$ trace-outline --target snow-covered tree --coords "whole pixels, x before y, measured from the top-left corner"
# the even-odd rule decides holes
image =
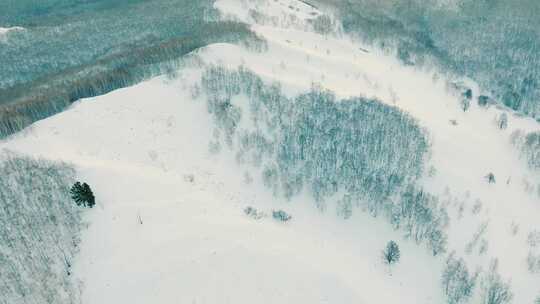
[[[453,252],[448,258],[442,276],[442,284],[444,292],[447,297],[447,303],[454,304],[462,303],[469,299],[473,293],[473,292],[478,274],[477,273],[470,275],[463,258],[456,258]]]
[[[394,264],[398,262],[400,258],[400,251],[399,247],[396,242],[395,242],[391,240],[391,241],[388,242],[386,247],[383,251],[383,258],[385,263],[389,265],[390,265]]]
[[[494,260],[491,264],[489,272],[484,275],[482,282],[482,304],[505,304],[510,303],[513,297],[513,293],[511,291],[509,282],[503,282],[503,281],[497,271],[498,265],[498,261]]]

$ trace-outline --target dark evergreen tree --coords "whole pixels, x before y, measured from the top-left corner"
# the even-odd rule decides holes
[[[389,241],[387,245],[385,250],[383,252],[383,256],[385,263],[390,265],[398,262],[400,258],[400,253],[399,246],[393,241]]]
[[[464,112],[466,112],[470,107],[470,100],[468,99],[462,99],[461,102],[461,107]]]
[[[461,102],[461,107],[465,113],[469,108],[470,106],[470,102],[472,98],[472,91],[471,89],[467,89],[463,94],[463,96]]]
[[[80,182],[76,182],[72,187],[70,191],[71,196],[78,206],[82,206],[92,208],[95,204],[95,197],[89,185],[86,183],[81,184]]]
[[[482,107],[484,107],[488,106],[489,101],[489,97],[484,95],[480,95],[478,98],[478,105]]]
[[[487,179],[488,183],[494,183],[496,182],[495,177],[495,175],[494,174],[490,172],[485,178]]]
[[[506,113],[502,113],[498,118],[497,125],[499,129],[503,130],[507,128],[508,126],[508,117]]]
[[[463,94],[463,95],[467,100],[471,100],[473,96],[472,90],[471,89],[467,89]]]

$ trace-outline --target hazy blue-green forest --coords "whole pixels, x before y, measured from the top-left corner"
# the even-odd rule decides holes
[[[24,29],[10,32],[8,39],[0,43],[0,55],[2,66],[0,70],[0,136],[5,136],[23,128],[32,122],[59,112],[72,102],[81,98],[98,95],[139,82],[170,68],[170,61],[209,43],[236,41],[240,38],[254,37],[247,26],[241,23],[219,21],[218,14],[212,7],[214,1],[158,0],[153,1],[123,0],[72,1],[68,0],[24,1],[7,0],[0,3],[0,27],[20,27]],[[310,1],[316,5],[335,10],[345,31],[393,52],[407,65],[436,65],[449,72],[470,77],[479,82],[493,97],[512,109],[535,118],[540,115],[540,62],[537,55],[540,51],[539,19],[540,3],[534,0],[504,1],[494,0],[468,1],[417,1],[332,0],[328,1]]]
[[[29,0],[21,1],[9,0],[0,2],[0,27],[20,27],[24,29],[9,32],[6,40],[0,43],[1,68],[0,73],[0,136],[8,135],[26,126],[32,122],[60,111],[72,102],[81,98],[99,95],[140,81],[164,72],[172,66],[171,62],[185,54],[210,43],[236,41],[240,38],[254,38],[247,26],[239,23],[218,21],[217,12],[212,9],[212,1],[161,0],[153,1],[126,0],[118,1],[103,0],[97,1],[39,1]]]

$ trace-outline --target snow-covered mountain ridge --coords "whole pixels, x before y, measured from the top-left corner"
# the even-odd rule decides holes
[[[89,226],[82,232],[80,250],[73,264],[73,276],[81,283],[81,303],[457,303],[461,301],[496,304],[489,297],[493,281],[510,286],[513,303],[533,303],[540,292],[540,253],[538,217],[540,213],[540,172],[526,160],[514,143],[518,135],[540,132],[538,122],[494,105],[482,106],[476,102],[485,92],[470,79],[455,79],[439,71],[406,66],[386,52],[347,37],[328,17],[328,31],[321,31],[318,24],[324,13],[301,1],[259,1],[219,0],[214,5],[227,18],[247,23],[267,44],[261,53],[237,44],[213,44],[191,53],[176,72],[98,97],[78,101],[65,112],[38,122],[1,143],[1,147],[18,153],[73,163],[79,178],[91,184],[98,199],[97,208],[84,213]],[[411,121],[392,132],[418,135],[414,138],[395,138],[410,144],[424,136],[429,144],[419,176],[402,175],[438,201],[436,207],[444,209],[439,222],[446,236],[445,250],[434,255],[406,232],[408,228],[395,222],[364,197],[343,210],[347,181],[335,180],[336,188],[318,202],[309,190],[308,173],[302,173],[303,189],[285,196],[284,183],[268,184],[268,167],[274,164],[278,171],[285,151],[294,151],[283,138],[322,138],[326,123],[310,125],[310,118],[342,117],[355,111],[372,118],[384,113],[398,121]],[[442,283],[449,256],[463,259],[475,284],[470,295],[448,294]],[[384,141],[376,151],[386,157],[408,155],[401,149],[389,154],[385,144],[393,137],[358,117],[363,124],[358,130],[336,121],[335,141],[328,140],[329,151],[361,130],[371,130]],[[395,240],[401,248],[401,261],[391,268],[383,264],[380,254],[388,240]],[[301,101],[313,101],[319,95],[346,108],[301,108]],[[241,141],[255,129],[261,132],[269,151]],[[273,126],[277,120],[314,130],[314,136]],[[312,164],[291,162],[312,171],[331,172],[338,169],[321,168],[328,163],[319,159]],[[291,221],[283,224],[272,219],[272,210],[283,209],[293,216]],[[402,206],[395,192],[379,203],[390,207]],[[259,219],[250,218],[243,213],[248,205],[267,215]],[[291,113],[304,111],[308,113],[306,123]],[[358,110],[367,99],[379,105]],[[498,280],[489,272],[496,259]],[[385,167],[366,161],[365,169]],[[282,113],[273,106],[293,105]],[[268,95],[278,101],[271,103],[263,97]],[[276,175],[281,183],[288,176]],[[494,182],[485,177],[492,173]]]

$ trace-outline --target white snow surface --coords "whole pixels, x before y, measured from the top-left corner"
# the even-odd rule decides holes
[[[288,202],[274,197],[257,177],[249,186],[244,181],[245,168],[237,166],[232,153],[210,154],[208,148],[213,123],[202,100],[193,99],[189,88],[200,79],[201,67],[185,67],[176,79],[160,77],[101,96],[80,101],[64,112],[36,123],[22,132],[0,143],[0,147],[32,155],[72,162],[78,170],[80,178],[91,185],[97,197],[97,207],[85,214],[89,227],[83,233],[81,251],[72,271],[82,283],[82,302],[92,304],[131,303],[446,303],[439,283],[445,257],[434,257],[423,247],[403,238],[402,232],[393,230],[383,218],[374,218],[359,211],[346,221],[329,212],[319,212],[309,197],[298,197]],[[314,82],[334,92],[340,97],[357,96],[375,97],[412,115],[428,130],[433,144],[430,164],[435,170],[422,181],[427,190],[447,201],[451,222],[448,228],[450,250],[465,258],[471,271],[480,266],[486,270],[491,258],[498,258],[501,277],[510,279],[515,303],[531,303],[540,292],[540,275],[527,272],[526,259],[530,249],[526,242],[529,231],[539,230],[540,197],[526,190],[525,183],[540,184],[539,174],[530,170],[510,143],[510,135],[514,130],[539,131],[540,127],[536,121],[509,113],[509,129],[499,130],[493,121],[505,109],[494,107],[483,109],[474,104],[464,113],[459,106],[459,97],[448,89],[448,77],[438,72],[403,66],[391,56],[341,35],[323,36],[298,27],[282,27],[283,23],[258,25],[245,13],[249,8],[281,20],[296,16],[300,22],[321,13],[299,1],[261,1],[219,0],[216,5],[226,16],[252,23],[253,30],[268,41],[268,51],[256,53],[232,44],[215,44],[198,51],[197,55],[204,63],[236,68],[243,65],[269,82],[278,81],[289,96],[308,90]],[[486,254],[465,254],[465,247],[483,222],[489,222],[486,234],[489,246]],[[381,251],[391,238],[399,243],[403,259],[391,270],[381,262]],[[289,223],[276,222],[271,216],[272,209],[284,209],[294,217]],[[247,205],[271,215],[258,220],[247,217],[242,211]],[[491,171],[496,175],[497,183],[489,185],[483,177]],[[482,92],[471,80],[461,79],[474,90],[475,97]],[[471,211],[477,200],[483,203],[478,215]],[[477,294],[470,303],[481,303]],[[511,231],[516,224],[519,228],[515,236]]]

